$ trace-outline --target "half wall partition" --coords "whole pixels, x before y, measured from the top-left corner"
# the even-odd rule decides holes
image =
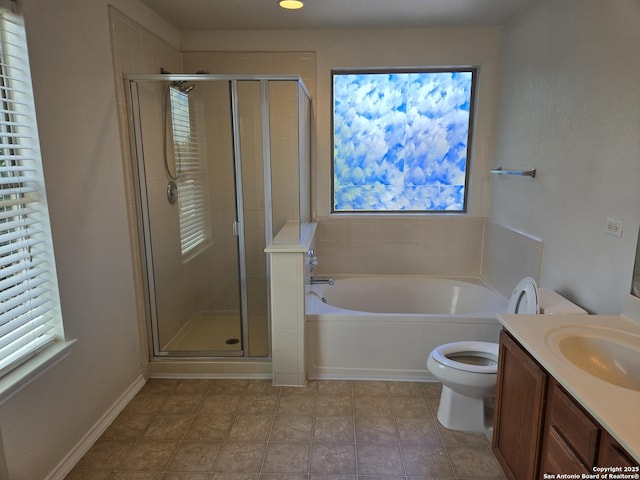
[[[189,358],[244,357],[270,357],[269,269],[264,249],[286,222],[308,222],[310,215],[310,97],[301,79],[293,76],[239,76],[203,74],[189,75],[160,74],[156,75],[129,75],[126,80],[129,99],[132,146],[136,159],[141,238],[146,285],[150,348],[153,357]]]

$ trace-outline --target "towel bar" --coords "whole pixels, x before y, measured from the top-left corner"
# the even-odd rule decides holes
[[[536,169],[522,170],[505,170],[504,171],[502,167],[498,167],[489,171],[493,174],[504,175],[511,175],[526,176],[530,177],[535,178],[536,173]]]

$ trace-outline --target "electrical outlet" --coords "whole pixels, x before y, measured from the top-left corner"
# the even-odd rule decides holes
[[[606,233],[620,238],[622,235],[622,227],[624,225],[620,221],[609,218],[607,218],[606,229]]]

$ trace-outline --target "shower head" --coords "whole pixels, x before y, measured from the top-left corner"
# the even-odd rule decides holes
[[[173,87],[177,89],[181,92],[185,94],[187,94],[192,91],[195,87],[195,85],[193,84],[189,84],[185,81],[175,81],[171,83],[171,87]]]
[[[185,81],[173,81],[169,86],[177,89],[181,92],[187,94],[195,88],[195,84],[189,84]],[[208,74],[211,73],[207,70],[198,70],[195,74]],[[172,73],[161,67],[161,74],[170,74]]]

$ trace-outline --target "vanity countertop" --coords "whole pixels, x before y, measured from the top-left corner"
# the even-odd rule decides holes
[[[545,341],[549,333],[563,326],[593,326],[621,330],[640,337],[640,323],[624,315],[526,315],[498,314],[498,320],[543,367],[606,429],[636,460],[640,463],[640,392],[610,384],[587,373],[553,351]],[[640,362],[640,350],[638,356]]]

